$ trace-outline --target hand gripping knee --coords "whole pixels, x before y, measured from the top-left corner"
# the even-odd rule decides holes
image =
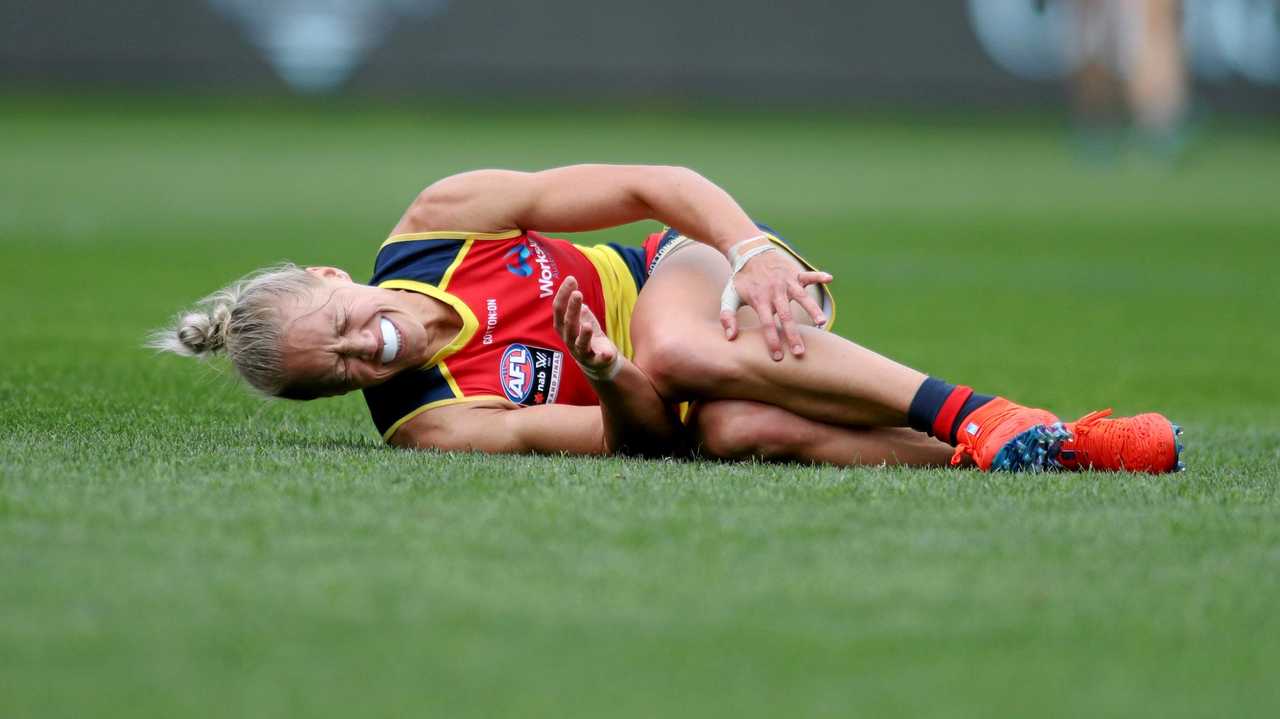
[[[721,301],[721,311],[736,312],[743,302],[734,284],[734,279],[736,275],[746,264],[752,258],[763,253],[778,250],[778,248],[767,235],[758,235],[737,243],[729,248],[727,255],[732,267],[730,275],[722,294]]]

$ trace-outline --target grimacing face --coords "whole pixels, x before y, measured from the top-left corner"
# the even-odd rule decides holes
[[[413,313],[417,303],[407,293],[355,283],[345,271],[329,267],[310,267],[306,270],[321,279],[321,286],[307,297],[287,303],[282,309],[282,350],[285,375],[288,379],[285,396],[335,396],[383,382],[404,369],[425,364],[428,339],[422,321]],[[383,357],[394,350],[394,355],[386,362]],[[382,320],[391,323],[385,332]]]

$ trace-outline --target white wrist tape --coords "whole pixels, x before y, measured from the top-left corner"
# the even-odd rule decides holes
[[[734,244],[725,252],[730,264],[736,267],[739,263],[742,252],[752,250],[759,246],[770,246],[772,244],[767,235],[762,234],[750,237]]]
[[[777,246],[770,242],[768,244],[752,248],[740,254],[733,262],[733,268],[732,273],[736,275],[745,265],[749,260],[758,255],[768,252],[778,250]]]
[[[585,376],[589,379],[595,381],[611,381],[616,378],[623,366],[623,358],[620,352],[617,352],[609,366],[599,369],[590,368],[579,362],[579,367]]]
[[[758,235],[735,244],[728,249],[727,256],[732,266],[730,276],[722,293],[721,306],[722,311],[736,312],[739,307],[743,304],[734,284],[734,277],[746,264],[750,259],[767,252],[779,250],[777,246],[767,235]]]

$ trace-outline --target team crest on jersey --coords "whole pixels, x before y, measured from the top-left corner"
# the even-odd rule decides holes
[[[507,271],[519,277],[528,277],[533,274],[533,270],[529,262],[529,258],[531,254],[530,248],[522,243],[513,247],[505,253],[505,257],[510,259],[506,267]]]
[[[520,405],[527,406],[554,403],[558,394],[563,364],[563,355],[560,351],[517,343],[513,343],[504,351],[500,361],[499,374],[503,390],[509,400]]]
[[[540,300],[552,297],[558,284],[560,272],[555,259],[534,238],[528,237],[525,241],[510,248],[504,255],[506,271],[518,277],[531,277],[535,279]]]

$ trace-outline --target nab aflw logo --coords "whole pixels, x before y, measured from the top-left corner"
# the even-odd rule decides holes
[[[558,395],[563,365],[563,354],[556,350],[513,342],[502,354],[499,364],[499,379],[503,392],[511,402],[525,406],[554,403]]]

